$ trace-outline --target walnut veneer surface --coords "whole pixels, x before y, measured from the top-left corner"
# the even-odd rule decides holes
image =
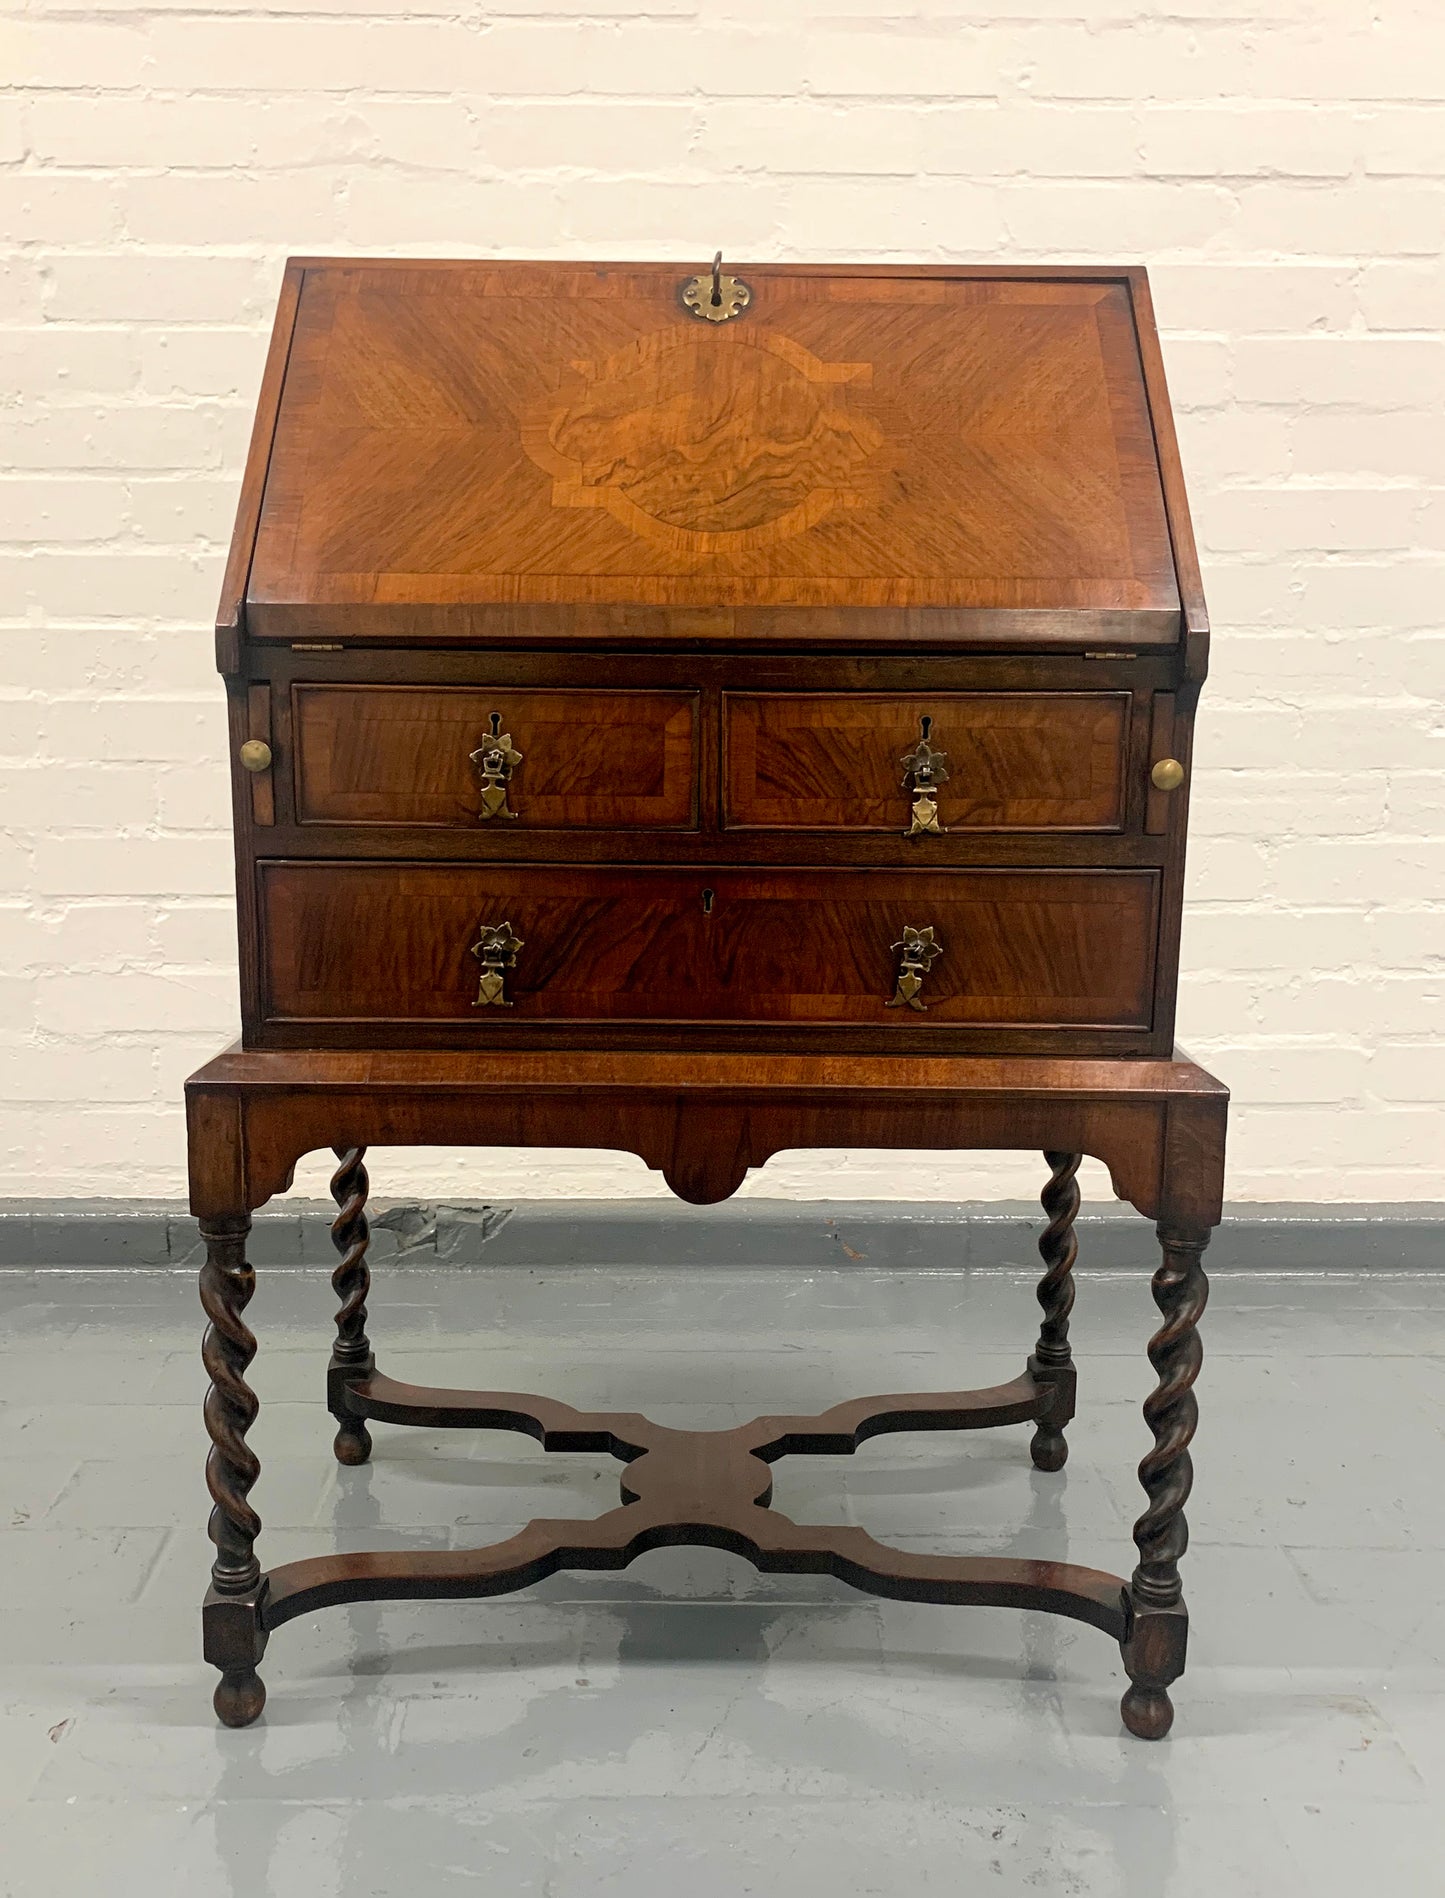
[[[505,631],[523,624],[488,607],[538,606],[531,625],[568,639],[573,606],[791,608],[953,609],[960,631],[973,616],[1070,608],[1088,620],[1133,618],[1137,636],[1167,645],[1178,627],[1179,597],[1129,279],[1018,272],[757,268],[750,310],[726,327],[700,323],[678,305],[676,266],[329,263],[307,268],[300,285],[246,601],[258,636],[322,629],[384,637]]]
[[[751,272],[752,303],[733,323],[703,323],[680,304],[678,266],[336,261],[292,264],[281,303],[217,633],[236,740],[269,744],[270,769],[236,776],[245,1043],[250,1046],[613,1046],[980,1053],[1166,1054],[1171,1048],[1187,788],[1156,790],[1150,768],[1172,758],[1185,770],[1208,638],[1143,273],[769,266]],[[909,774],[920,740],[940,759],[935,782]]]

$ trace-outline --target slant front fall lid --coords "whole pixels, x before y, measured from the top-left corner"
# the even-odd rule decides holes
[[[245,589],[244,624],[252,637],[632,643],[674,639],[932,645],[1170,644],[1180,636],[1181,606],[1156,430],[1172,467],[1172,437],[1142,275],[727,265],[752,287],[750,304],[730,322],[703,321],[679,297],[698,265],[322,262],[291,266],[270,375],[274,435],[263,412],[247,484],[262,499]],[[1169,494],[1180,539],[1183,493]]]

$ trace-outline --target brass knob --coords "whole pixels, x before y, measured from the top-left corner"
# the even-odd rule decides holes
[[[1156,789],[1166,792],[1172,792],[1182,784],[1185,776],[1184,768],[1178,760],[1171,758],[1165,758],[1153,765],[1151,772],[1151,782]]]
[[[274,759],[271,748],[264,740],[251,739],[244,742],[239,749],[239,759],[245,769],[252,773],[260,773],[269,770]]]

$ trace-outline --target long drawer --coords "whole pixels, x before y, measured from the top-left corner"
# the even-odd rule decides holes
[[[271,1021],[471,1022],[482,1039],[501,1022],[677,1022],[1059,1027],[1148,1029],[1151,1019],[1160,877],[1152,870],[749,871],[418,864],[268,862],[258,865],[265,1017]]]

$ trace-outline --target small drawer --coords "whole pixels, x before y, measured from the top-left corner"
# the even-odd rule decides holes
[[[1124,825],[1129,693],[942,693],[914,697],[862,694],[725,694],[724,822],[728,828],[891,830],[916,835],[981,831],[1119,831]],[[945,761],[924,775],[920,742]]]
[[[279,862],[260,865],[268,1015],[274,1020],[471,1021],[482,1040],[512,1021],[738,1023],[1147,1028],[1151,1021],[1159,878],[1153,870],[762,871]]]
[[[424,826],[467,829],[695,829],[697,695],[640,691],[600,692],[296,683],[291,689],[296,813],[298,823]]]

